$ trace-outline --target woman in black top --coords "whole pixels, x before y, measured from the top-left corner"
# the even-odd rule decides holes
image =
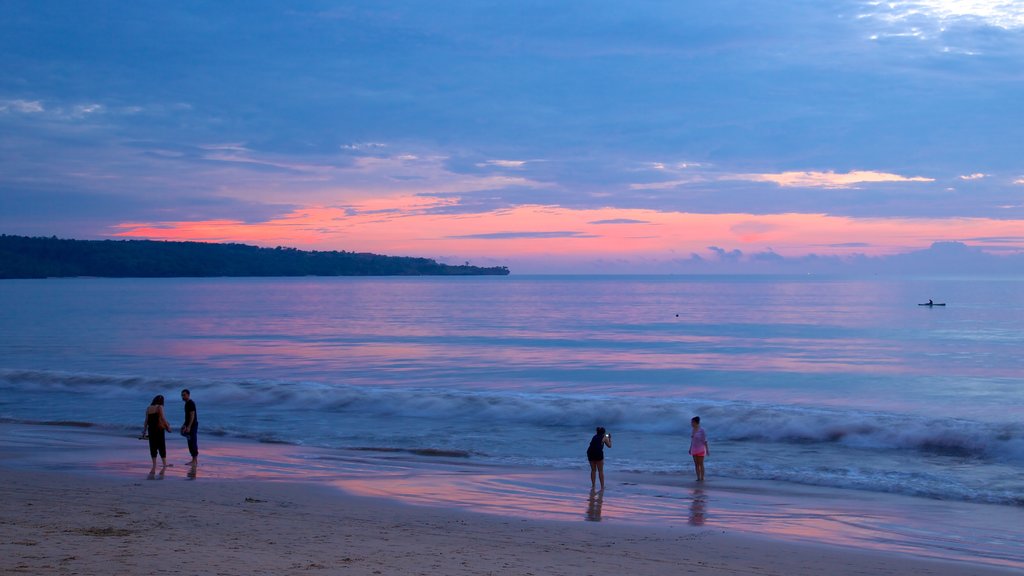
[[[603,467],[604,455],[603,450],[605,446],[611,448],[612,445],[610,436],[603,427],[596,427],[596,433],[591,440],[587,452],[587,457],[590,464],[590,475],[593,489],[595,486],[595,475],[599,477],[602,491],[604,489],[605,483]]]
[[[161,395],[156,395],[146,410],[144,425],[143,437],[148,437],[154,471],[156,467],[156,457],[158,453],[161,457],[164,467],[167,467],[166,454],[165,431],[169,432],[171,429],[169,424],[165,419],[163,407],[165,398]]]

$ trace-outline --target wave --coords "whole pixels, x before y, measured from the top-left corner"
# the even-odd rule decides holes
[[[424,419],[471,424],[477,421],[491,427],[533,426],[542,428],[591,429],[596,423],[615,430],[688,437],[690,417],[700,415],[712,441],[793,445],[834,445],[872,451],[911,451],[924,455],[987,459],[1015,463],[1024,462],[1024,425],[1018,421],[990,422],[860,410],[683,398],[619,397],[613,395],[534,393],[485,390],[459,390],[419,387],[368,387],[300,381],[260,380],[209,380],[154,378],[43,371],[0,370],[0,388],[24,392],[68,392],[108,398],[115,397],[148,398],[150,394],[191,388],[208,403],[245,406],[247,410],[273,413],[282,409],[336,416],[345,414],[386,419]],[[254,437],[260,441],[289,443],[289,439],[261,433]],[[210,429],[211,434],[226,433],[224,429]]]
[[[948,476],[917,471],[907,471],[866,467],[793,466],[781,467],[747,462],[742,465],[715,463],[714,474],[723,477],[777,482],[872,492],[878,492],[940,500],[969,502],[1024,507],[1024,496],[1018,486],[995,486],[984,483],[970,484],[952,479]],[[655,471],[658,476],[677,475],[678,471]],[[630,470],[641,473],[645,470]]]
[[[448,450],[432,448],[405,448],[383,447],[352,447],[347,450],[370,452],[389,453],[406,453],[420,456],[435,457],[462,458],[469,458],[475,455],[483,455],[472,451],[460,450]]]
[[[53,420],[38,420],[0,417],[0,423],[9,424],[19,424],[63,427],[84,428],[105,428],[102,424],[93,422],[81,421]]]
[[[704,421],[715,422],[716,436],[738,442],[750,441],[800,445],[815,444],[835,444],[867,450],[912,450],[923,454],[967,458],[988,458],[1024,462],[1024,425],[1018,422],[983,422],[954,418],[937,418],[908,414],[782,406],[733,405],[706,406]]]
[[[122,395],[129,394],[137,396],[139,392],[157,390],[162,391],[185,388],[195,380],[155,378],[139,376],[123,376],[57,371],[20,370],[0,369],[0,387],[30,392],[37,391],[57,391]]]

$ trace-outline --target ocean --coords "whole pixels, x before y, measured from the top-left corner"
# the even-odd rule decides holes
[[[770,481],[782,486],[814,486],[1019,508],[1024,499],[1024,277],[841,278],[837,277],[535,276],[512,277],[115,279],[6,280],[0,283],[0,423],[72,426],[119,435],[138,435],[149,399],[163,393],[172,426],[182,423],[179,389],[189,388],[199,408],[201,447],[223,440],[360,452],[367,459],[393,457],[560,471],[586,469],[585,449],[596,425],[606,427],[614,437],[606,465],[610,477],[625,472],[668,480],[693,476],[688,449],[690,417],[700,415],[710,442],[707,478]],[[148,466],[148,454],[139,447],[139,462]],[[932,298],[946,307],[918,306]]]

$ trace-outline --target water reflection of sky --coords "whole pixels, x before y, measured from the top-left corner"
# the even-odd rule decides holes
[[[509,278],[420,279],[394,278],[107,280],[31,281],[0,285],[5,301],[18,303],[4,312],[10,341],[0,348],[0,366],[218,378],[275,378],[386,386],[408,385],[523,390],[617,391],[675,395],[708,390],[717,398],[796,397],[829,401],[838,382],[852,399],[878,400],[880,390],[894,404],[944,395],[934,382],[1020,380],[1024,291],[1006,291],[1004,283],[878,280],[678,278]],[[936,296],[951,303],[943,310],[918,308],[915,303]]]

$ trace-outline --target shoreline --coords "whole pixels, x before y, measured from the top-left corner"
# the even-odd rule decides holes
[[[138,481],[90,476],[68,477],[60,473],[5,470],[0,509],[5,520],[0,526],[0,570],[6,573],[49,574],[57,571],[90,574],[151,572],[239,574],[308,572],[315,569],[356,574],[490,574],[495,572],[533,574],[662,574],[669,569],[681,569],[704,574],[925,574],[948,576],[962,573],[965,565],[826,547],[783,543],[710,531],[683,533],[662,529],[503,518],[445,509],[405,506],[377,499],[348,496],[323,486],[294,483],[219,480],[201,483]],[[992,576],[1011,573],[993,568],[971,566],[972,573]]]
[[[360,568],[352,573],[373,573],[370,568],[402,572],[488,573],[499,569],[538,573],[660,573],[669,566],[688,566],[703,573],[804,574],[830,573],[959,574],[968,566],[976,574],[1005,574],[1022,569],[1024,562],[1001,547],[973,549],[964,536],[987,526],[991,532],[974,535],[979,540],[1005,539],[1010,551],[1021,535],[1009,528],[1024,512],[1004,507],[965,505],[864,493],[713,479],[701,487],[673,478],[652,478],[609,471],[609,489],[592,495],[585,472],[507,469],[448,459],[358,455],[283,445],[248,443],[214,437],[201,438],[198,476],[189,480],[183,447],[170,443],[170,466],[160,480],[148,480],[148,450],[137,440],[79,429],[3,424],[0,444],[3,508],[0,543],[7,572],[51,573],[70,548],[81,573],[98,573],[104,562],[84,559],[109,555],[108,546],[116,543],[121,555],[105,559],[133,566],[170,542],[189,554],[201,548],[220,573],[253,573],[273,564],[280,571],[308,568]],[[145,530],[150,503],[159,503],[161,519],[171,532]],[[274,546],[259,546],[269,535],[295,553],[280,557]],[[899,515],[919,517],[903,526],[893,525]],[[934,533],[913,534],[929,525]],[[418,559],[436,563],[430,571]]]

